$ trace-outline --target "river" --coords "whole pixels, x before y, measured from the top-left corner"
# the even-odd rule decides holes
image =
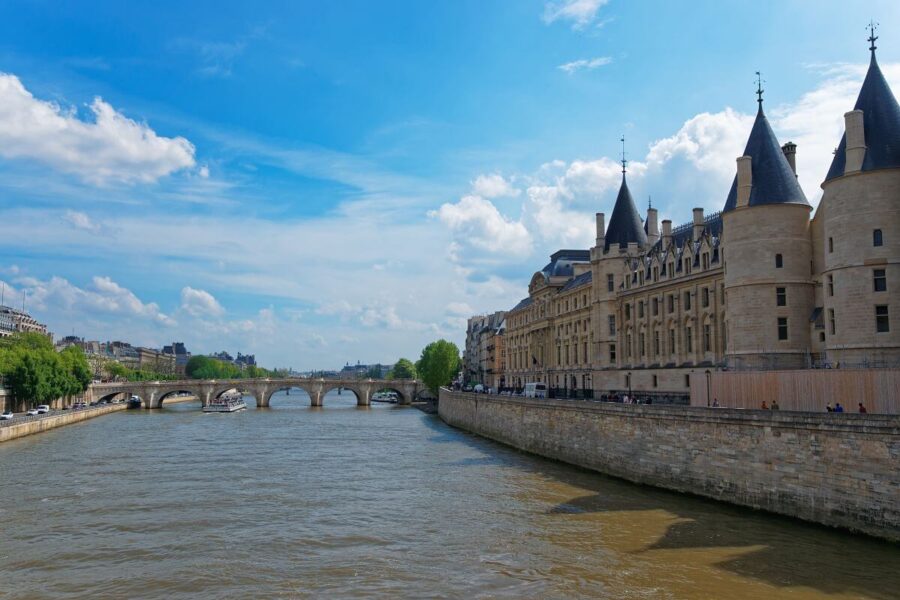
[[[1,598],[461,598],[830,598],[898,598],[900,593],[900,547],[723,504],[634,485],[522,453],[446,426],[438,418],[410,408],[383,405],[357,409],[352,394],[326,396],[324,408],[310,408],[304,392],[275,396],[270,407],[233,414],[202,414],[197,403],[175,404],[156,411],[124,411],[1,445],[0,454],[0,594]]]

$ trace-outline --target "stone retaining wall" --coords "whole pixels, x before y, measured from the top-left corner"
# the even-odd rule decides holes
[[[609,404],[599,402],[498,397],[441,390],[438,414],[449,424],[535,454],[562,461],[640,483],[704,496],[900,542],[900,417],[893,415],[867,415]]]
[[[24,418],[21,423],[0,427],[0,443],[10,440],[42,432],[113,412],[126,409],[128,404],[123,403],[97,407],[93,407],[85,409],[67,411],[38,418]]]

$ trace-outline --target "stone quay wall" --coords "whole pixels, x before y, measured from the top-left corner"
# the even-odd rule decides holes
[[[18,422],[0,427],[0,443],[26,436],[39,433],[74,423],[122,410],[127,409],[127,404],[123,403],[67,411],[46,416],[17,418]]]
[[[867,415],[618,404],[585,401],[517,398],[441,390],[438,410],[441,418],[448,424],[526,451],[639,483],[697,495],[863,533],[900,542],[900,417],[893,415]]]

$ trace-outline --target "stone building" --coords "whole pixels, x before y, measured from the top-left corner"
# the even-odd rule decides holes
[[[495,388],[503,387],[505,383],[504,374],[504,353],[503,336],[505,332],[505,327],[504,323],[505,311],[498,311],[491,314],[470,317],[467,322],[466,344],[463,359],[463,381],[472,385],[479,384]]]
[[[18,310],[8,306],[0,305],[0,337],[5,337],[22,332],[33,332],[45,335],[49,335],[46,325],[40,323],[29,314],[22,310]]]
[[[873,33],[869,69],[854,109],[845,115],[845,132],[823,184],[824,194],[815,215],[796,179],[796,144],[778,142],[763,110],[762,89],[758,89],[758,112],[721,212],[708,215],[696,207],[689,222],[675,227],[650,207],[642,220],[629,190],[623,159],[622,182],[607,226],[603,212],[596,215],[596,241],[590,250],[559,250],[531,279],[528,296],[506,314],[507,383],[515,388],[534,381],[545,382],[555,395],[580,396],[630,392],[674,398],[688,396],[691,379],[719,369],[789,369],[819,367],[900,367],[900,144],[900,107],[877,65]]]

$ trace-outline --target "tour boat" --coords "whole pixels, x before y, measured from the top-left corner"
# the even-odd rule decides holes
[[[219,397],[212,400],[209,405],[203,407],[201,411],[211,413],[230,413],[246,409],[246,404],[243,399],[242,395],[238,392],[230,392],[224,394]]]

